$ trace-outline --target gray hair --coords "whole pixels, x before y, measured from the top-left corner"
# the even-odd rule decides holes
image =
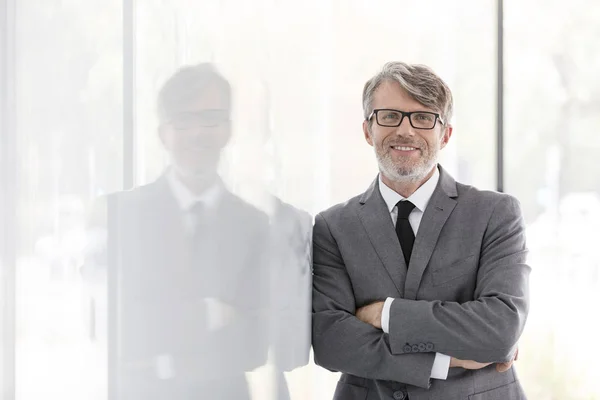
[[[158,97],[158,112],[159,120],[163,122],[171,117],[185,107],[193,103],[202,92],[210,85],[216,84],[225,95],[229,106],[231,102],[231,87],[228,81],[224,78],[213,64],[209,63],[200,63],[200,64],[181,67],[165,82],[160,91]]]
[[[402,88],[415,100],[425,106],[439,112],[444,124],[448,124],[452,117],[453,111],[453,97],[450,89],[446,83],[430,68],[424,65],[416,64],[409,64],[402,62],[388,62],[383,66],[382,70],[364,84],[363,95],[363,110],[365,120],[369,117],[372,111],[373,96],[379,86],[384,82],[390,81],[399,83]]]

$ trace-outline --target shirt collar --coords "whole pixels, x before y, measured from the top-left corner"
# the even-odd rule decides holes
[[[183,184],[177,175],[174,168],[170,168],[166,175],[167,180],[174,196],[179,206],[183,211],[187,211],[194,205],[199,202],[205,203],[208,207],[212,207],[216,205],[223,190],[222,182],[219,180],[202,193],[203,194],[198,195],[192,192],[188,187]]]
[[[381,174],[379,174],[379,190],[388,208],[390,214],[398,202],[404,200],[408,200],[414,204],[416,208],[423,212],[424,212],[433,194],[438,183],[440,176],[439,170],[436,165],[433,175],[410,196],[405,198],[386,185],[381,178]]]

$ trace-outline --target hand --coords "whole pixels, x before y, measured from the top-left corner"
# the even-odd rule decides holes
[[[173,378],[176,376],[173,359],[170,354],[162,354],[157,356],[156,356],[154,361],[155,373],[156,377],[162,380],[168,380]]]
[[[483,368],[493,363],[480,363],[475,361],[469,360],[462,360],[451,357],[450,367],[458,367],[471,370],[475,370]],[[496,365],[496,370],[502,373],[508,371],[512,366],[513,362],[518,359],[518,347],[512,360],[508,362],[498,363]]]
[[[464,369],[473,370],[477,370],[486,367],[493,363],[481,363],[471,360],[462,360],[451,357],[450,367],[459,367]]]
[[[233,307],[215,298],[205,298],[204,300],[206,305],[208,321],[208,327],[210,331],[218,330],[232,323],[236,316],[236,312]]]
[[[384,302],[376,302],[360,308],[356,310],[356,317],[363,322],[367,323],[373,326],[378,329],[382,329],[381,325],[381,321]]]
[[[502,373],[508,371],[512,366],[513,362],[518,360],[518,347],[513,357],[513,359],[507,362],[499,363],[496,364],[496,369],[497,371]]]

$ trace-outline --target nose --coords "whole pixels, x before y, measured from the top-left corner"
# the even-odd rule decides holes
[[[396,135],[401,136],[414,136],[414,132],[412,127],[408,116],[403,116],[400,125],[396,128],[395,133]]]

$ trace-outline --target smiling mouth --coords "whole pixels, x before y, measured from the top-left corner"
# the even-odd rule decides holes
[[[418,148],[410,146],[391,146],[391,148],[392,148],[399,151],[408,151],[419,150]]]

